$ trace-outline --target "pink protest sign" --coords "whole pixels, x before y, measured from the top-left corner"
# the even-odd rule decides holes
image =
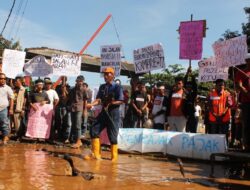
[[[200,60],[202,56],[202,47],[203,37],[204,21],[202,20],[198,21],[180,22],[180,54],[179,58],[181,59]]]
[[[39,110],[35,111],[32,109],[30,110],[28,122],[26,135],[27,137],[38,138],[43,138],[48,139],[50,135],[51,124],[52,120],[53,110],[53,105],[46,104],[44,105],[43,106],[37,103],[35,104]]]

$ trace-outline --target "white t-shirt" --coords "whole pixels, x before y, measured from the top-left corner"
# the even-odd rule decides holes
[[[45,92],[49,95],[48,96],[50,101],[50,103],[52,106],[55,100],[59,100],[59,99],[58,95],[56,91],[52,89],[49,90]]]
[[[9,86],[5,84],[6,85],[0,86],[0,111],[1,111],[8,107],[9,105],[9,99],[14,99],[14,95],[12,90]]]
[[[201,112],[201,107],[198,105],[196,105],[195,108],[195,117],[199,117]]]
[[[162,110],[166,111],[166,105],[163,105],[164,97],[165,96],[156,96],[154,100],[153,108],[152,110],[152,114],[154,115],[160,111]],[[162,114],[155,117],[154,117],[153,121],[154,119],[154,123],[159,123],[164,124],[165,122],[165,113]]]

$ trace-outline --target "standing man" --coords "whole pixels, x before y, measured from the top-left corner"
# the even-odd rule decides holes
[[[147,94],[145,84],[142,82],[138,82],[138,90],[133,93],[131,97],[131,103],[133,110],[133,128],[139,127],[137,128],[142,128],[143,124],[147,119],[148,114],[147,105],[148,107],[149,98]]]
[[[25,111],[26,98],[25,97],[25,89],[22,84],[22,77],[17,77],[15,78],[14,87],[15,85],[14,92],[14,109],[13,118],[15,130],[15,136],[16,138],[20,138],[24,132],[24,126],[21,127],[22,121],[24,119]]]
[[[157,129],[164,130],[164,126],[166,118],[167,102],[167,97],[165,95],[165,86],[163,85],[159,85],[157,89],[157,94],[154,99],[153,107],[152,111],[152,115],[154,123],[154,129]]]
[[[195,115],[195,103],[197,95],[197,85],[195,77],[192,73],[191,65],[188,69],[186,74],[184,78],[184,87],[186,91],[187,95],[186,94],[186,98],[188,109],[188,114],[186,126],[186,132],[196,133],[197,129],[197,127]],[[191,76],[191,81],[188,80],[188,77]]]
[[[52,82],[50,78],[44,78],[45,90],[49,98],[51,106],[52,104],[53,106],[53,114],[51,126],[50,139],[53,142],[55,139],[56,133],[56,129],[58,134],[58,131],[55,125],[53,124],[55,124],[54,119],[55,119],[54,115],[55,117],[55,112],[57,105],[59,102],[59,97],[57,93],[53,88],[52,90]]]
[[[73,139],[75,142],[76,143],[72,145],[72,148],[79,148],[82,146],[81,137],[81,132],[82,118],[83,112],[85,112],[87,108],[87,100],[88,98],[87,93],[85,88],[84,90],[83,84],[85,79],[84,76],[80,75],[78,76],[77,77],[75,87],[74,87],[70,90],[69,97],[68,105],[71,112],[72,131]]]
[[[173,88],[172,92],[170,92],[168,104],[167,109],[168,109],[167,113],[168,117],[169,129],[171,131],[185,132],[186,123],[187,119],[186,120],[187,112],[187,107],[186,92],[184,88],[182,87],[184,86],[182,78],[177,77],[176,79],[175,77],[175,84]]]
[[[10,132],[9,122],[8,113],[8,105],[9,107],[9,115],[13,115],[13,105],[14,105],[13,101],[14,97],[12,89],[7,85],[6,84],[6,76],[4,73],[0,73],[0,129],[2,133],[3,139],[3,144],[7,144],[8,140],[9,140],[8,136]]]
[[[243,147],[246,151],[250,151],[250,54],[249,52],[246,56],[245,61],[246,59],[246,69],[242,71],[238,71],[236,77],[236,84],[240,92],[239,99],[240,105],[241,103],[240,107],[242,111],[242,115],[243,133]]]
[[[104,76],[105,84],[102,84],[99,88],[99,90],[95,100],[89,105],[91,107],[100,104],[103,106],[101,113],[97,117],[93,125],[90,129],[90,133],[92,141],[92,150],[93,154],[96,159],[101,159],[100,150],[100,141],[99,136],[102,130],[107,126],[107,132],[111,145],[111,159],[113,162],[117,160],[118,156],[118,150],[117,139],[121,120],[119,110],[120,105],[122,104],[124,99],[122,87],[114,82],[114,75],[115,71],[112,67],[108,67],[104,69]]]
[[[225,81],[222,79],[217,79],[215,82],[215,89],[212,89],[212,90],[209,94],[208,98],[209,114],[210,132],[208,133],[213,134],[225,134],[227,138],[228,136],[228,132],[231,114],[230,108],[232,105],[232,99],[230,93],[226,90],[225,89]]]

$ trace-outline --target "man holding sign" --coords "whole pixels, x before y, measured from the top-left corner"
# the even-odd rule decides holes
[[[250,151],[250,53],[248,53],[245,59],[246,59],[247,67],[244,71],[241,71],[239,70],[236,75],[236,84],[240,92],[239,102],[241,103],[242,114],[243,132],[243,144],[246,151]]]

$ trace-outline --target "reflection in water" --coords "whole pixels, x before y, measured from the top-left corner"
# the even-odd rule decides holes
[[[210,165],[199,163],[184,163],[185,177],[191,179],[189,183],[181,174],[177,161],[169,161],[152,157],[135,155],[129,156],[124,154],[120,154],[117,164],[110,161],[110,152],[103,152],[102,154],[105,159],[97,161],[93,160],[86,161],[80,158],[82,154],[85,154],[89,150],[73,150],[64,147],[60,148],[48,145],[22,144],[8,144],[10,145],[0,147],[0,190],[5,189],[53,189],[120,189],[150,189],[202,189],[235,188],[240,187],[241,189],[250,187],[250,182],[246,180],[228,179],[225,178],[225,168],[217,165],[215,173],[216,179],[209,179]],[[93,180],[89,181],[80,176],[73,177],[69,175],[69,163],[65,160],[61,158],[52,156],[45,152],[35,150],[45,148],[51,151],[66,153],[79,156],[71,156],[77,169],[83,172],[93,172],[95,176]]]
[[[52,177],[48,174],[49,170],[48,164],[51,163],[51,159],[48,157],[43,153],[39,153],[35,151],[30,151],[30,150],[24,152],[25,158],[26,173],[30,176],[28,179],[29,184],[34,187],[38,189],[54,189],[52,186],[51,180],[50,177]]]

